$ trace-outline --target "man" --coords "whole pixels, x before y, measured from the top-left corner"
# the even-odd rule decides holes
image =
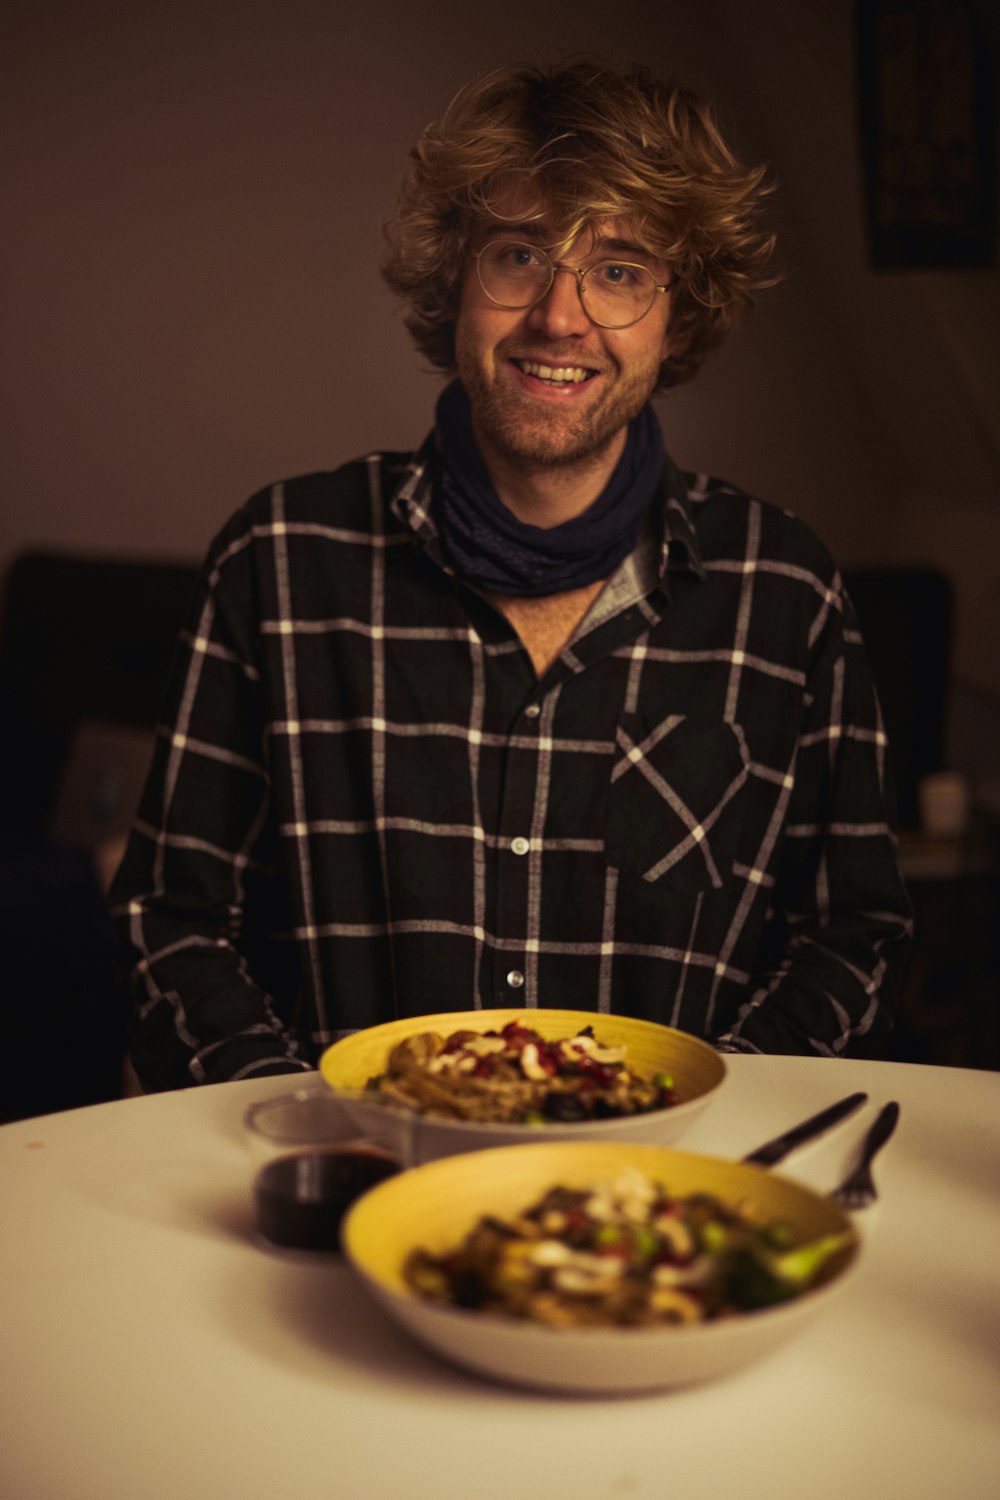
[[[114,892],[138,992],[133,1061],[147,1089],[309,1068],[337,1035],[401,1015],[513,1004],[630,1012],[704,1035],[722,1049],[837,1053],[877,1050],[890,1024],[885,992],[909,926],[885,809],[886,745],[854,618],[828,554],[802,524],[716,480],[679,473],[665,453],[649,396],[690,376],[766,285],[771,238],[759,225],[763,173],[739,165],[700,101],[645,74],[579,66],[500,71],[466,89],[416,146],[390,235],[386,279],[409,303],[408,325],[423,353],[449,375],[432,433],[418,454],[384,453],[257,494],[214,542],[141,812]]]

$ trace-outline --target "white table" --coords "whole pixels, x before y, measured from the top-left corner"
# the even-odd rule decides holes
[[[453,1369],[412,1343],[370,1303],[348,1267],[333,1259],[264,1251],[253,1240],[241,1115],[248,1101],[290,1086],[283,1077],[126,1100],[4,1126],[0,1137],[0,1494],[7,1500],[488,1500],[730,1500],[891,1500],[995,1500],[1000,1472],[1000,1074],[882,1063],[734,1056],[725,1093],[683,1140],[692,1148],[736,1156],[842,1094],[864,1087],[872,1102],[832,1140],[801,1153],[783,1169],[826,1189],[882,1101],[899,1098],[902,1122],[877,1167],[883,1198],[859,1218],[868,1245],[861,1275],[827,1315],[767,1361],[723,1382],[652,1396],[597,1401],[545,1396],[495,1386]]]

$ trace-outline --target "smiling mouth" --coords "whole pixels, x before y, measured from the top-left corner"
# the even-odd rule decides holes
[[[554,386],[579,385],[591,379],[598,372],[590,368],[577,365],[551,365],[528,359],[514,359],[513,363],[524,373]]]

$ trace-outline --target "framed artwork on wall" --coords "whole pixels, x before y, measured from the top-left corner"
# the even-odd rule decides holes
[[[976,0],[857,0],[855,13],[861,146],[870,252],[873,264],[881,269],[988,266],[995,263],[997,207],[997,127],[995,70]]]

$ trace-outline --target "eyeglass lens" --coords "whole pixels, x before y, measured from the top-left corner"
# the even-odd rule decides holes
[[[650,309],[656,293],[656,283],[651,271],[640,265],[608,259],[600,261],[586,269],[579,281],[580,296],[587,314],[594,322],[607,327],[624,327],[640,318]],[[513,309],[529,307],[544,297],[553,279],[555,264],[546,253],[533,246],[496,240],[487,246],[478,258],[479,278],[484,291],[496,303]]]

